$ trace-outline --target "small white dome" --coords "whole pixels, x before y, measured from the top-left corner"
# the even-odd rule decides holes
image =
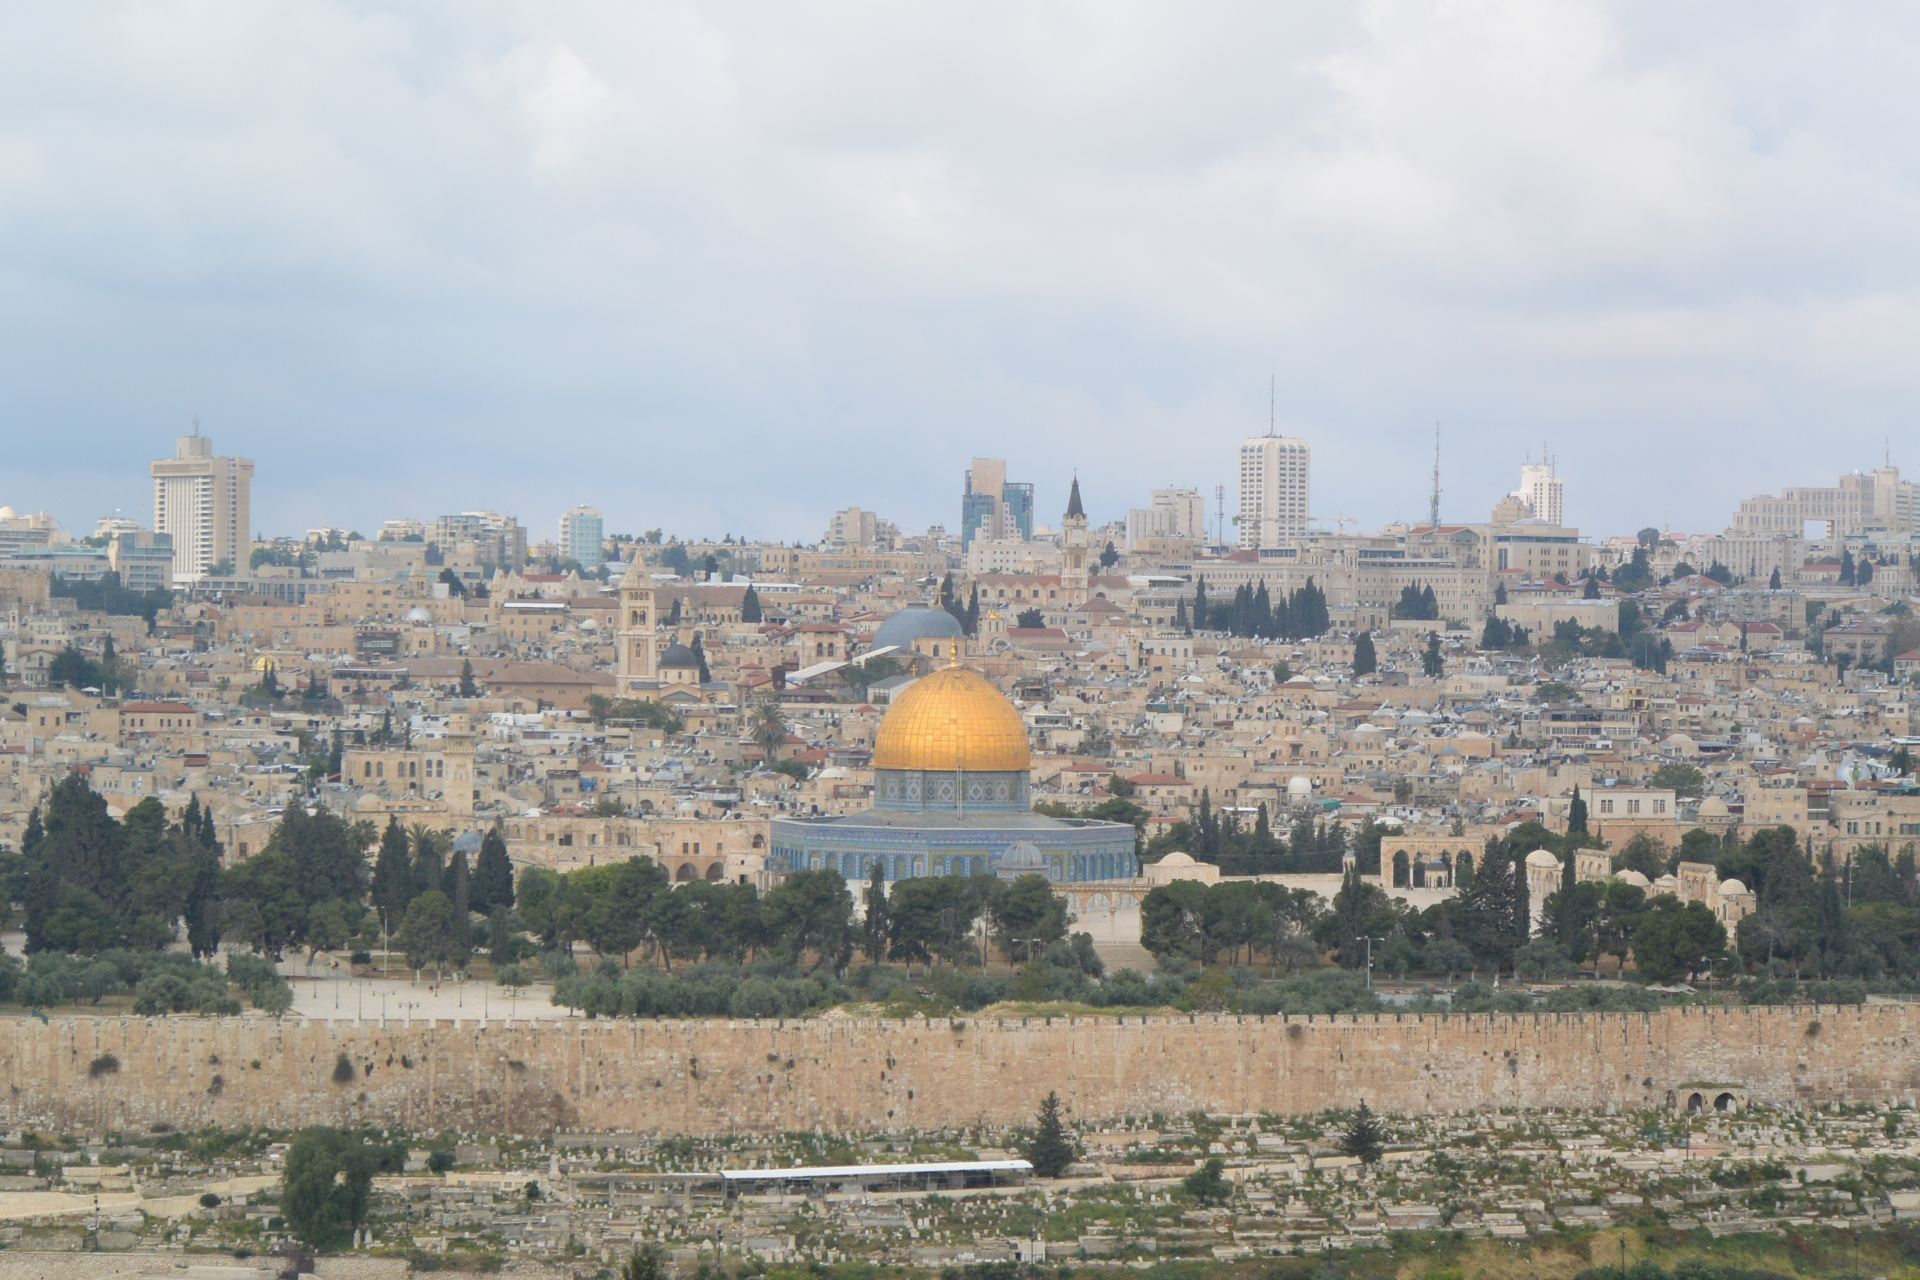
[[[1561,865],[1560,860],[1548,850],[1543,848],[1534,850],[1527,855],[1525,861],[1527,866],[1531,867],[1559,869]]]
[[[415,606],[406,613],[406,620],[411,623],[429,623],[433,620],[431,613],[423,607]]]
[[[1645,875],[1637,870],[1629,869],[1619,874],[1618,879],[1623,883],[1645,890],[1652,887],[1651,883]]]
[[[1290,779],[1287,785],[1287,792],[1290,798],[1306,798],[1312,794],[1312,784],[1310,779],[1303,775],[1296,775]]]
[[[1188,867],[1197,865],[1195,860],[1187,852],[1175,851],[1164,856],[1159,862],[1159,866],[1182,867]]]
[[[1736,878],[1729,878],[1722,881],[1717,889],[1722,897],[1745,895],[1749,892],[1743,882]]]
[[[1729,809],[1725,802],[1716,796],[1707,796],[1700,803],[1698,811],[1700,817],[1724,817],[1729,815]]]

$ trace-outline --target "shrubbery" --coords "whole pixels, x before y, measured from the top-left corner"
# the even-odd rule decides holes
[[[230,956],[228,974],[183,954],[115,949],[90,958],[48,951],[31,955],[24,966],[12,957],[0,956],[0,1001],[35,1008],[98,1003],[107,997],[131,992],[133,1013],[150,1016],[187,1012],[221,1015],[240,1014],[242,1005],[230,992],[229,977],[261,1008],[272,1008],[277,989],[290,997],[290,989],[270,963],[253,956]]]

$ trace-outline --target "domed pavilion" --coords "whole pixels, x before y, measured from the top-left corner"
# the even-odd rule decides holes
[[[925,876],[1041,873],[1058,882],[1130,878],[1136,874],[1135,830],[1128,824],[1085,819],[1057,819],[1032,813],[1030,791],[1031,754],[1025,725],[1014,705],[980,674],[956,665],[942,668],[904,688],[879,725],[872,756],[875,799],[871,811],[846,817],[775,818],[769,870],[835,869],[848,879],[899,879]]]

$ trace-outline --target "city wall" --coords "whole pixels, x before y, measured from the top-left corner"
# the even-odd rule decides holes
[[[1400,1114],[1504,1107],[1629,1108],[1667,1105],[1688,1087],[1720,1086],[1762,1105],[1920,1100],[1920,1005],[1674,1010],[1650,1014],[1083,1018],[864,1020],[835,1015],[799,1021],[570,1021],[361,1024],[194,1017],[0,1018],[0,1129],[79,1134],[213,1126],[373,1125],[545,1135],[564,1130],[693,1135],[801,1130],[927,1129],[1026,1121],[1051,1089],[1085,1122],[1183,1111],[1297,1113],[1367,1102]]]

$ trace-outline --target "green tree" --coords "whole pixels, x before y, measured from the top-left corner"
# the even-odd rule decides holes
[[[474,912],[491,915],[496,909],[514,906],[513,871],[501,824],[496,821],[483,838],[471,879],[471,905]]]
[[[879,963],[887,958],[890,924],[884,875],[877,863],[871,871],[864,902],[865,909],[862,924],[862,949],[870,962]]]
[[[1201,1166],[1182,1181],[1182,1188],[1189,1197],[1203,1205],[1225,1204],[1231,1197],[1232,1185],[1224,1176],[1224,1161],[1219,1157],[1209,1157]]]
[[[1066,902],[1054,893],[1046,877],[1038,874],[1022,874],[991,898],[988,909],[990,932],[995,947],[1011,960],[1021,953],[1030,959],[1066,937],[1068,920]]]
[[[749,583],[742,598],[740,616],[741,622],[747,624],[757,624],[763,621],[763,611],[761,602],[753,586]]]
[[[74,645],[68,644],[50,661],[46,669],[48,684],[53,687],[90,688],[104,688],[107,677],[102,667]]]
[[[1431,678],[1438,678],[1444,675],[1445,667],[1438,632],[1429,634],[1427,644],[1422,654],[1422,668],[1425,675]]]
[[[1370,632],[1358,632],[1354,639],[1353,674],[1357,677],[1373,674],[1377,671],[1377,654]]]
[[[584,868],[565,875],[559,905],[559,936],[586,941],[600,957],[625,957],[645,939],[650,908],[654,897],[670,891],[666,872],[651,860],[637,857],[618,863]]]
[[[1568,817],[1567,834],[1571,836],[1584,836],[1588,834],[1588,807],[1577,786],[1573,788]],[[1566,860],[1571,866],[1571,854]]]
[[[770,764],[778,758],[778,754],[788,735],[788,726],[778,700],[772,697],[765,697],[756,702],[749,725],[749,740],[760,750],[763,760]]]
[[[1205,927],[1208,897],[1206,887],[1194,881],[1181,880],[1151,888],[1141,903],[1141,940],[1143,947],[1163,965],[1174,959],[1210,963],[1213,957],[1213,945]]]
[[[1726,930],[1703,903],[1681,903],[1666,895],[1654,900],[1633,936],[1633,956],[1640,975],[1656,982],[1668,982],[1694,974],[1709,966],[1726,949]]]
[[[290,1144],[285,1161],[280,1210],[293,1234],[321,1252],[345,1246],[366,1217],[372,1181],[376,1173],[399,1169],[403,1154],[395,1147],[375,1144],[337,1129],[318,1127],[301,1131]]]
[[[810,870],[790,874],[766,895],[766,921],[775,946],[793,960],[811,952],[821,964],[837,973],[845,967],[851,955],[854,942],[850,899],[845,881],[836,870]]]
[[[470,659],[463,659],[458,679],[457,696],[469,699],[476,698],[481,694]]]
[[[1617,872],[1634,871],[1646,876],[1651,882],[1666,873],[1669,856],[1666,846],[1644,832],[1638,832],[1628,840],[1614,860],[1613,870]]]
[[[1649,785],[1656,788],[1673,789],[1680,797],[1697,798],[1704,793],[1705,777],[1700,768],[1681,762],[1671,762],[1662,765],[1650,776]]]
[[[1023,629],[1039,629],[1045,626],[1044,615],[1038,607],[1030,607],[1019,612],[1016,616],[1016,627]]]
[[[1340,1149],[1342,1153],[1360,1160],[1370,1167],[1383,1157],[1388,1136],[1384,1127],[1363,1099],[1340,1137]]]
[[[442,890],[430,889],[417,896],[407,908],[396,938],[411,967],[422,968],[456,964],[463,958],[461,940],[456,923],[453,903]]]
[[[973,958],[972,931],[984,902],[980,892],[962,877],[932,876],[894,881],[888,899],[890,922],[888,948],[890,957],[898,962],[931,964],[936,958],[955,963]]]
[[[416,892],[407,834],[396,818],[391,816],[382,834],[371,880],[371,893],[374,906],[387,930],[396,930]]]
[[[1036,1121],[1034,1137],[1027,1147],[1026,1157],[1039,1177],[1060,1178],[1078,1157],[1076,1144],[1062,1117],[1060,1102],[1056,1093],[1050,1091],[1042,1101]]]

